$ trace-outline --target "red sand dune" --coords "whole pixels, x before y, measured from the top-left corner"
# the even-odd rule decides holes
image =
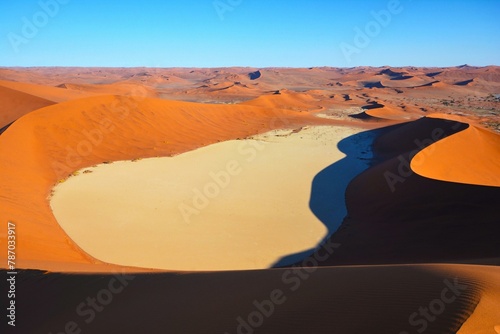
[[[37,109],[54,104],[54,102],[5,87],[0,86],[0,129],[15,121],[17,119],[23,115]]]
[[[153,97],[157,97],[158,93],[153,89],[148,87],[141,84],[134,83],[128,82],[118,82],[111,84],[77,84],[67,83],[58,85],[59,88],[63,88],[67,89],[71,91],[79,91],[97,94],[102,95],[131,95]]]
[[[451,182],[500,187],[500,140],[500,136],[484,129],[472,125],[466,129],[454,135],[444,139],[422,150],[412,159],[411,166],[412,170],[422,176],[433,179]]]
[[[376,108],[365,110],[366,114],[370,115],[370,116],[379,118],[384,119],[404,121],[415,119],[422,117],[421,113],[411,112],[408,111],[403,108],[395,106],[386,105],[380,108]]]
[[[284,109],[298,111],[306,111],[319,110],[322,108],[314,104],[319,102],[312,96],[308,93],[299,93],[293,92],[286,90],[281,90],[269,95],[262,95],[255,99],[243,103],[241,104],[248,105],[257,106],[271,108]]]

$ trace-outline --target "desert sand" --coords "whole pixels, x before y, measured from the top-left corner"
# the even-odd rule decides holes
[[[275,333],[331,333],[387,332],[404,333],[494,333],[500,326],[499,216],[500,190],[498,93],[500,89],[500,68],[463,66],[448,68],[276,68],[166,69],[132,68],[0,68],[0,175],[0,221],[15,223],[17,236],[16,254],[18,311],[21,332],[59,332],[71,327],[90,332]],[[264,143],[266,147],[226,188],[186,224],[175,202],[190,201],[193,188],[203,188],[209,172],[227,169],[227,162],[241,158],[234,150],[239,145]],[[104,312],[93,312],[85,302],[90,295],[103,302]],[[6,247],[6,228],[1,233],[1,248]],[[167,219],[183,225],[162,225]],[[2,254],[2,269],[8,263]],[[247,203],[260,203],[256,209]]]
[[[313,249],[328,237],[333,226],[327,226],[310,210],[311,188],[315,174],[346,157],[337,147],[339,141],[363,131],[355,128],[322,126],[302,129],[269,132],[249,139],[225,141],[172,157],[117,162],[79,170],[77,175],[56,186],[50,203],[56,219],[69,237],[90,255],[106,262],[130,266],[175,270],[219,270],[264,269],[272,266],[285,256]],[[368,167],[366,160],[352,159],[345,165],[349,172],[338,174],[334,184],[339,194],[327,202],[314,205],[327,207],[335,224],[339,226],[346,214],[344,198],[345,188],[351,179]],[[347,150],[358,151],[369,150],[372,138],[367,136],[365,142],[351,142]],[[282,265],[294,264],[294,259],[290,259]],[[176,254],[158,258],[158,254]]]

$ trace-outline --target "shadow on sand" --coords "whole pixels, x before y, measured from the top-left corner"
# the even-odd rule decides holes
[[[342,139],[337,146],[346,156],[342,159],[325,168],[316,175],[312,182],[311,192],[309,206],[314,215],[327,227],[328,231],[324,238],[320,241],[316,247],[301,252],[288,255],[283,257],[272,266],[274,268],[288,266],[301,261],[310,255],[322,245],[340,226],[347,214],[347,210],[345,200],[345,195],[348,184],[358,175],[367,169],[375,163],[372,147],[375,138],[388,130],[385,128],[362,132]]]

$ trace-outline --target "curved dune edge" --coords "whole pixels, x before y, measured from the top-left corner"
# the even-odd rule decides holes
[[[412,170],[421,176],[437,180],[467,184],[500,187],[500,135],[478,127],[471,124],[468,128],[428,146],[416,154],[413,158],[410,165]],[[471,123],[468,120],[458,117],[453,117],[454,120]],[[443,115],[434,115],[433,117],[443,117]]]
[[[29,94],[11,89],[0,85],[0,130],[24,115],[34,110],[55,104],[55,102],[51,101]]]
[[[478,266],[456,265],[452,265],[454,273],[458,276],[464,276],[478,283],[479,291],[479,301],[473,312],[462,325],[457,333],[458,334],[494,333],[495,329],[499,327],[500,323],[500,310],[498,307],[500,300],[500,267],[494,266]]]
[[[0,138],[0,173],[5,179],[0,190],[0,220],[16,222],[19,235],[24,236],[18,240],[18,267],[57,270],[95,271],[117,269],[122,267],[107,265],[87,255],[67,236],[55,220],[48,203],[48,197],[53,186],[76,170],[105,161],[128,160],[143,157],[169,156],[220,141],[244,137],[276,128],[297,127],[307,124],[340,124],[335,122],[275,109],[235,105],[229,106],[200,104],[133,97],[111,96],[100,96],[65,102],[32,112],[16,121]]]
[[[379,264],[446,262],[471,263],[499,263],[497,244],[500,233],[497,208],[500,203],[497,188],[441,181],[423,177],[413,172],[410,167],[411,158],[429,143],[465,130],[469,126],[460,122],[450,122],[442,119],[426,117],[406,124],[393,126],[377,138],[374,144],[375,157],[380,162],[353,179],[346,190],[346,203],[348,210],[348,216],[343,225],[331,238],[334,242],[351,245],[351,249],[344,248],[339,250],[334,258],[323,264],[328,265]]]
[[[346,265],[353,266],[371,264],[376,268],[382,263],[466,262],[479,263],[484,259],[498,260],[498,251],[495,246],[498,240],[498,193],[495,188],[444,182],[425,178],[409,172],[401,161],[410,161],[411,152],[418,152],[420,144],[414,140],[423,141],[427,138],[447,136],[451,138],[466,130],[465,119],[461,118],[461,123],[448,122],[441,116],[434,118],[425,118],[406,124],[396,126],[387,133],[379,137],[379,143],[375,147],[384,161],[361,174],[350,183],[346,195],[349,217],[341,228],[332,236],[331,241],[342,245],[333,256],[320,265]],[[427,265],[423,266],[434,270],[449,269],[458,277],[467,277],[476,282],[480,290],[479,299],[470,317],[463,318],[461,325],[453,329],[441,329],[434,332],[490,333],[499,322],[500,312],[497,306],[500,300],[500,268],[496,266],[474,266],[451,264]],[[385,176],[386,172],[405,177],[391,187]],[[415,327],[401,328],[409,333],[416,332]],[[439,136],[433,136],[436,128],[443,129]],[[410,263],[408,270],[422,266]],[[423,302],[422,307],[428,306]]]
[[[0,80],[0,86],[35,96],[40,98],[58,103],[75,99],[88,97],[95,96],[96,93],[87,92],[56,87],[41,85],[34,84],[22,82],[17,82],[4,80]]]
[[[405,112],[399,109],[392,106],[384,106],[383,108],[379,108],[369,109],[364,112],[373,117],[390,120],[401,121],[408,121],[417,119],[423,116],[417,114]]]

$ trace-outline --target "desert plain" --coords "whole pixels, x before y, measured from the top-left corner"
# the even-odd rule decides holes
[[[462,66],[443,68],[402,67],[308,68],[0,68],[0,211],[3,273],[15,272],[16,316],[18,333],[492,333],[500,333],[500,93],[500,67]],[[15,240],[15,266],[8,268],[8,240]]]

